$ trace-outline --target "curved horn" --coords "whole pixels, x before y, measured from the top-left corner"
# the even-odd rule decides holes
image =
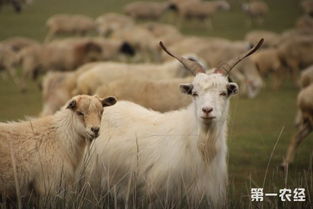
[[[230,60],[230,61],[224,64],[216,69],[215,72],[220,73],[221,73],[227,76],[234,67],[240,62],[249,56],[257,51],[262,45],[264,41],[263,37],[258,43],[258,44],[251,49],[245,54]]]
[[[194,60],[187,59],[183,57],[178,57],[170,52],[164,45],[162,41],[160,41],[160,47],[169,55],[173,57],[179,61],[182,65],[194,75],[196,75],[198,73],[205,73],[205,69],[204,68],[201,64]]]

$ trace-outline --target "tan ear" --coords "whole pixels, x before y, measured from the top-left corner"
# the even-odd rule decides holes
[[[117,101],[115,97],[106,97],[108,98],[104,98],[101,102],[103,106],[103,107],[110,106],[114,105]]]
[[[77,104],[76,100],[72,100],[68,105],[66,108],[68,109],[75,110],[77,106]]]

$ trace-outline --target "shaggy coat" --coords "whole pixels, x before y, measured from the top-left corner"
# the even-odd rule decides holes
[[[219,208],[225,203],[227,178],[227,165],[226,161],[227,151],[226,141],[227,135],[227,124],[229,100],[229,96],[238,91],[236,83],[228,83],[227,78],[219,74],[209,74],[199,73],[191,84],[181,85],[182,92],[193,95],[193,103],[186,108],[180,110],[162,114],[142,107],[130,102],[118,102],[115,107],[105,109],[103,116],[100,136],[92,146],[94,150],[90,163],[91,180],[95,189],[100,187],[106,191],[116,192],[117,196],[126,199],[136,192],[138,198],[146,198],[151,203],[155,204],[159,201],[166,204],[174,204],[184,196],[191,207],[197,207],[201,201],[207,202],[212,207]],[[211,104],[213,108],[210,113],[203,113]]]
[[[16,190],[19,190],[22,196],[26,196],[31,189],[39,195],[57,194],[70,186],[75,180],[74,176],[83,156],[84,150],[98,134],[103,106],[113,105],[116,99],[112,98],[106,99],[101,101],[98,97],[86,96],[81,95],[73,98],[62,110],[51,116],[19,122],[5,123],[0,123],[0,193],[9,196],[14,196]]]
[[[192,81],[192,78],[188,78],[176,79],[170,79],[159,81],[154,81],[142,79],[128,78],[120,79],[107,84],[102,85],[96,90],[95,94],[101,97],[105,97],[108,95],[112,95],[116,96],[120,100],[125,100],[133,102],[149,109],[161,112],[166,112],[179,109],[187,106],[192,102],[191,98],[187,95],[181,94],[178,88],[179,84]],[[163,91],[164,88],[167,91]]]

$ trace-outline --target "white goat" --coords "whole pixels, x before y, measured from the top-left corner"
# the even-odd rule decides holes
[[[227,144],[226,146],[229,97],[239,92],[237,84],[229,81],[227,75],[232,67],[244,58],[254,52],[260,45],[259,43],[253,50],[243,57],[232,61],[229,65],[224,65],[213,73],[206,74],[202,66],[195,62],[182,58],[177,58],[192,72],[197,73],[192,83],[180,85],[182,92],[193,96],[193,102],[187,108],[162,114],[142,107],[133,103],[124,101],[117,103],[115,107],[107,108],[103,113],[100,137],[95,141],[93,153],[91,157],[90,176],[96,186],[116,192],[117,197],[128,199],[134,192],[139,193],[137,197],[146,199],[155,206],[160,203],[173,204],[180,198],[185,197],[188,203],[194,206],[203,201],[212,207],[219,208],[225,203],[227,178]]]
[[[9,123],[0,123],[0,194],[10,197],[15,196],[15,187],[19,191],[22,196],[28,195],[29,190],[33,190],[37,195],[54,195],[71,185],[75,179],[75,174],[83,156],[85,149],[90,142],[92,140],[98,136],[103,106],[109,106],[116,102],[115,98],[111,97],[101,100],[97,97],[93,96],[80,95],[71,99],[63,109],[52,116],[45,117],[28,121]]]

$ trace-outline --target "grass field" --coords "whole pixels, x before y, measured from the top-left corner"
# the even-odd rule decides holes
[[[308,137],[298,151],[294,165],[290,167],[288,175],[277,169],[290,139],[295,131],[293,123],[295,115],[297,88],[288,80],[281,89],[274,91],[268,85],[256,99],[234,98],[232,102],[229,136],[229,173],[230,177],[229,192],[229,208],[312,208],[311,203],[313,185],[312,178],[312,158],[313,136]],[[112,11],[121,11],[123,5],[131,0],[34,0],[34,4],[25,9],[22,14],[14,14],[11,8],[3,8],[0,13],[0,40],[13,36],[25,36],[37,39],[42,41],[46,33],[45,20],[54,13],[81,13],[95,17],[105,12]],[[232,0],[233,8],[230,12],[219,13],[214,20],[214,29],[205,28],[202,24],[195,22],[183,24],[182,33],[206,36],[218,36],[233,39],[242,39],[245,33],[252,29],[267,29],[279,32],[291,28],[301,11],[298,7],[299,0],[268,0],[271,10],[263,26],[247,26],[246,18],[240,11],[240,1]],[[28,84],[32,87],[27,94],[21,94],[10,80],[0,80],[0,121],[23,119],[25,115],[34,116],[40,111],[41,105],[40,92],[33,83]],[[250,202],[250,187],[264,187],[264,192],[277,192],[281,188],[305,187],[307,191],[307,204],[295,203],[285,203],[279,202],[277,197],[266,198],[264,205],[255,205]],[[161,20],[164,22],[171,22],[172,16],[168,15]]]

